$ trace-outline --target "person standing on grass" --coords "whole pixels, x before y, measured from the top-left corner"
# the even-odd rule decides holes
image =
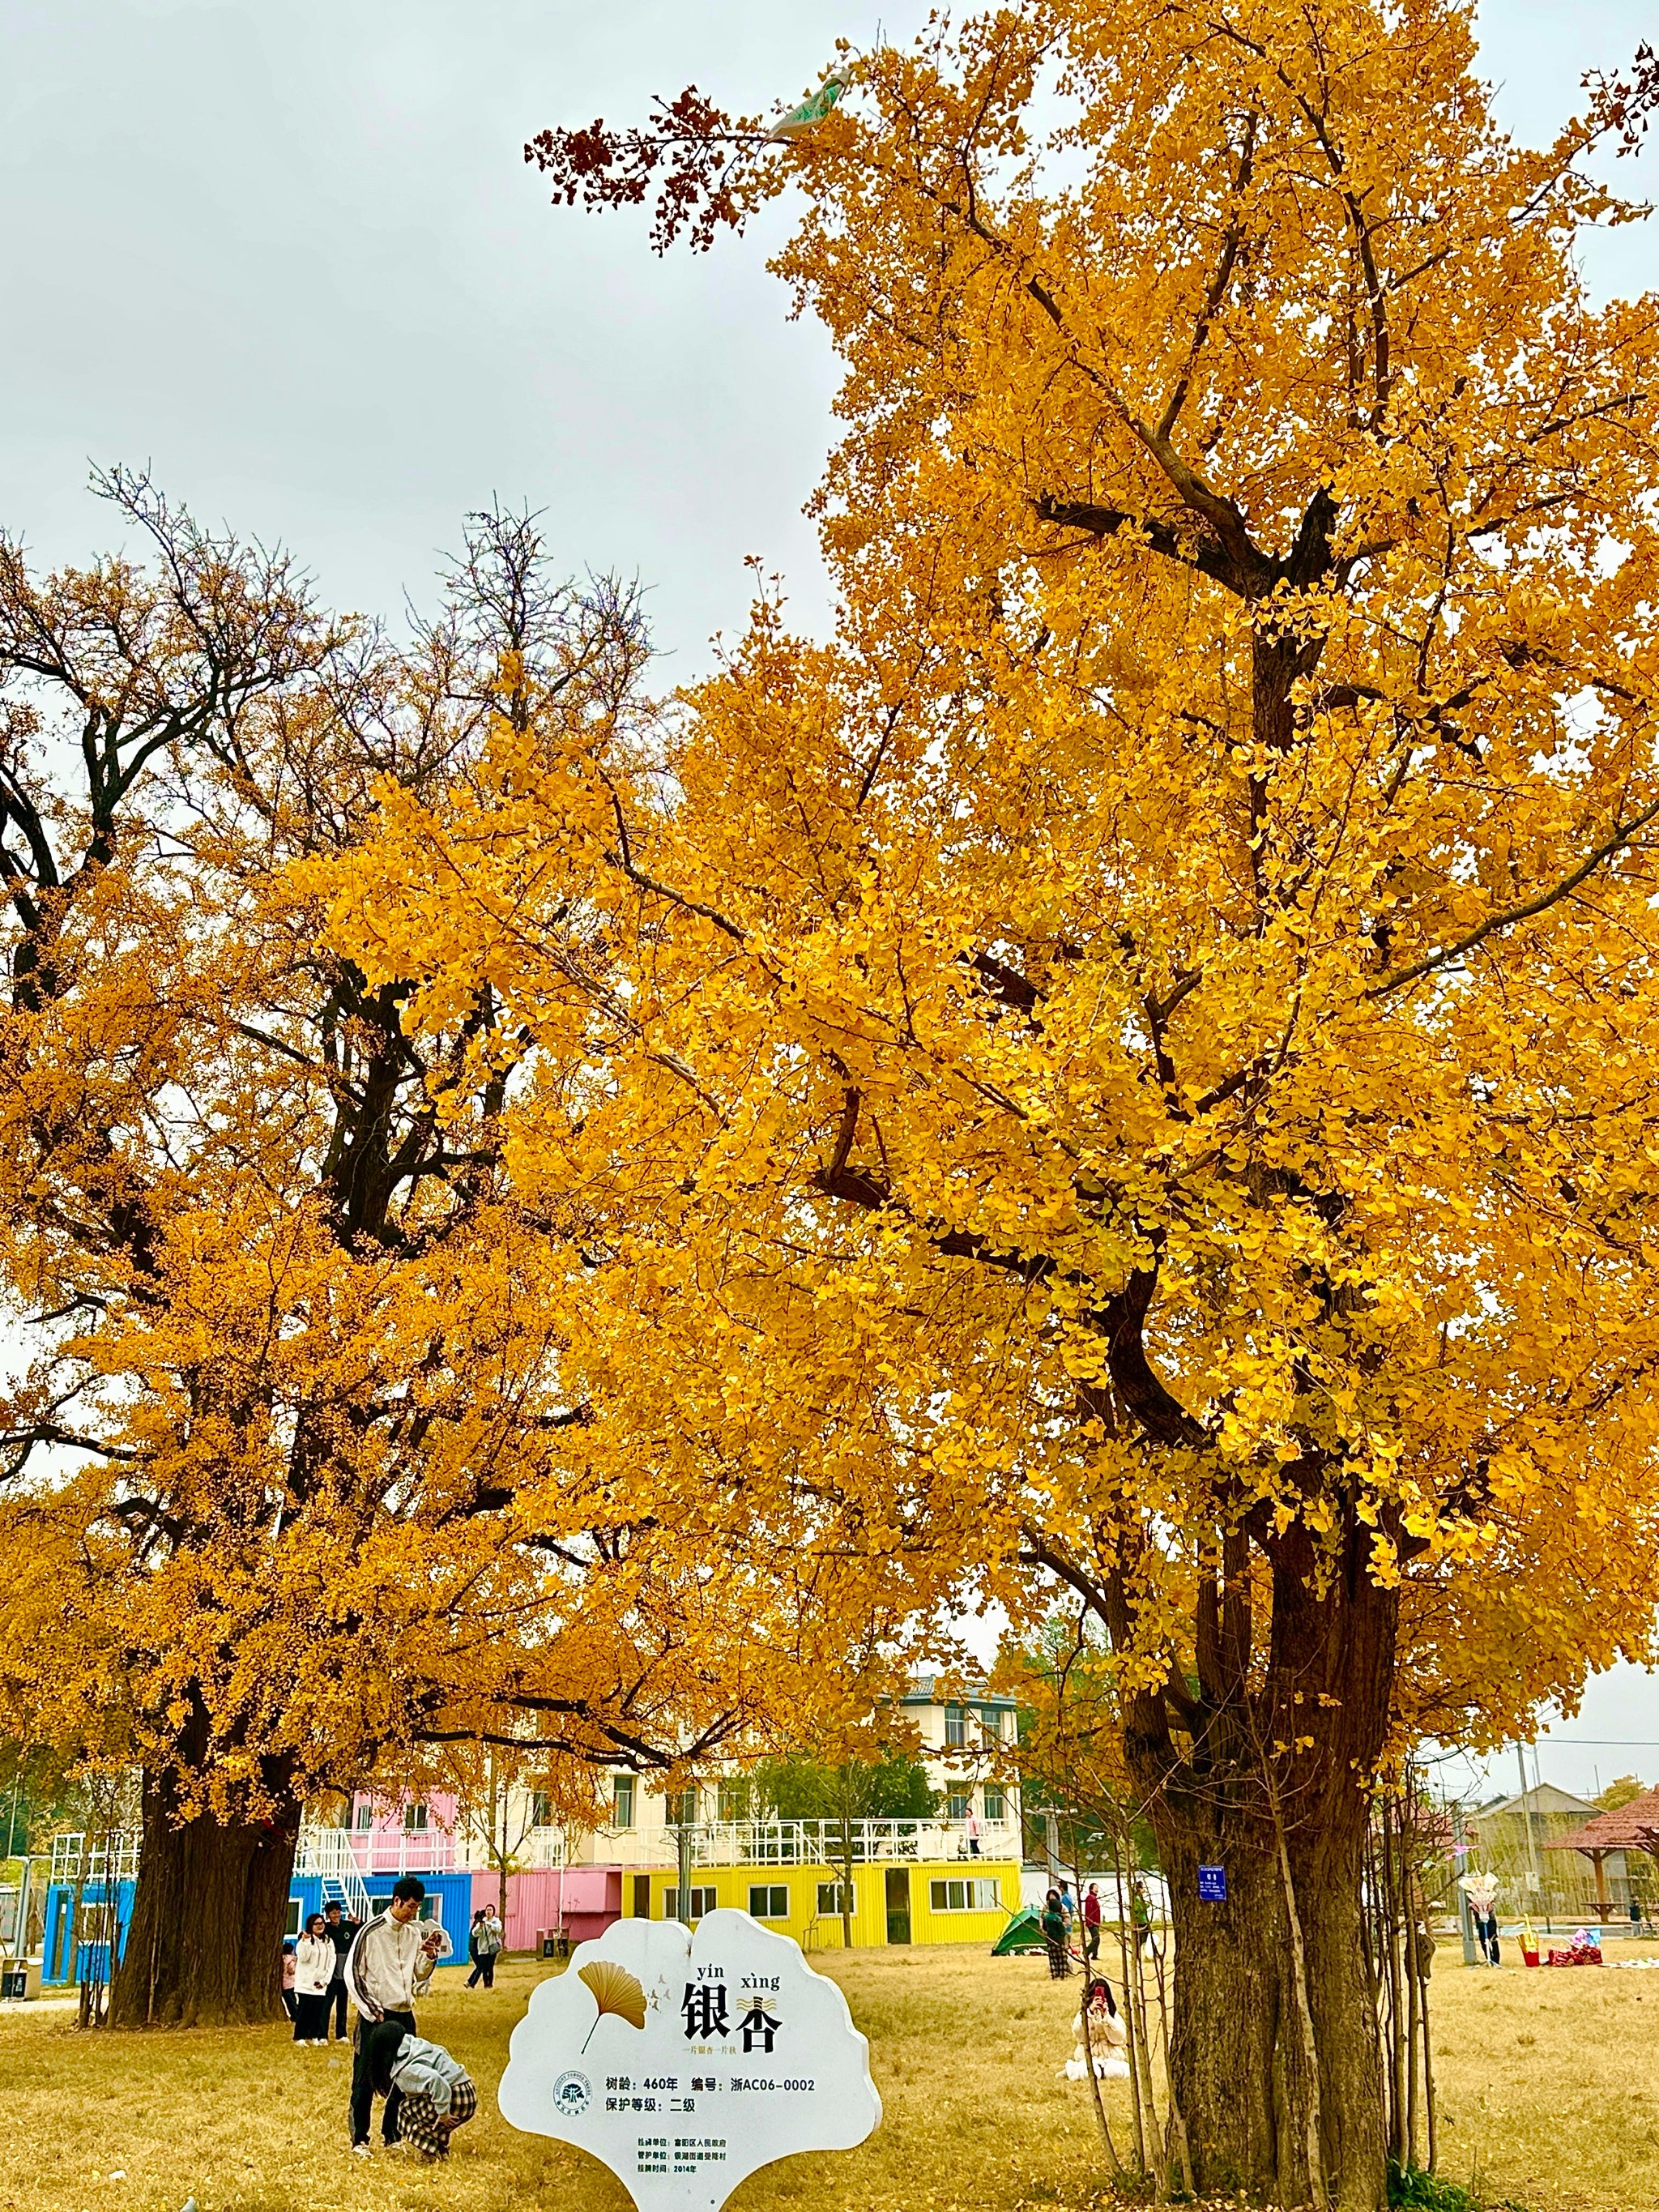
[[[346,1960],[352,1943],[362,1923],[345,1915],[340,1903],[331,1899],[324,1907],[325,1928],[336,1957],[329,1989],[327,2008],[333,2012],[333,2038],[337,2042],[347,2039],[347,1987],[345,1978]]]
[[[369,2135],[375,2088],[370,2062],[370,2039],[376,2026],[392,2023],[413,2036],[417,2033],[414,2006],[416,1996],[426,1994],[437,1959],[449,1948],[442,1926],[435,1921],[421,1929],[419,1911],[427,1893],[419,1878],[406,1875],[394,1884],[390,1905],[364,1923],[352,1943],[346,1966],[346,1982],[356,2014],[350,2106],[351,2149],[361,2156],[371,2155]],[[382,2123],[382,2140],[388,2148],[398,2141],[399,2093],[395,2083],[387,2097]]]
[[[1101,1937],[1102,1910],[1097,1884],[1091,1881],[1087,1887],[1082,1906],[1082,1917],[1084,1928],[1084,1954],[1086,1960],[1092,1961],[1097,1959]]]
[[[283,1945],[282,1963],[281,1998],[286,2016],[292,2021],[297,2019],[296,1978],[297,1963],[293,1939],[284,1939]]]
[[[1067,1926],[1060,1890],[1050,1888],[1039,1922],[1048,1954],[1051,1978],[1066,1978],[1070,1974],[1070,1966],[1067,1948]]]
[[[496,1958],[503,1945],[501,1925],[495,1905],[487,1905],[474,1915],[468,1950],[474,1966],[466,1985],[470,1989],[477,1986],[481,1978],[485,1989],[493,1989]]]
[[[319,2047],[326,2045],[329,1991],[336,1960],[334,1947],[326,1934],[323,1913],[310,1914],[296,1948],[295,2041]]]
[[[1141,1951],[1156,1949],[1149,1901],[1143,1884],[1138,1876],[1131,1876],[1131,1916],[1137,1948]]]

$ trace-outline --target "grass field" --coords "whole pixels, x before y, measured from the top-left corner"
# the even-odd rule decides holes
[[[422,2007],[422,2027],[465,2059],[484,2094],[447,2169],[405,2163],[402,2152],[358,2161],[345,2148],[349,2053],[296,2048],[283,2028],[118,2038],[76,2033],[65,2013],[19,2008],[0,2014],[0,2205],[7,2212],[177,2212],[191,2194],[203,2212],[625,2212],[626,2195],[605,2170],[561,2144],[514,2134],[492,2106],[511,2031],[540,1968],[508,1965],[492,1993],[451,1988]],[[1088,2087],[1057,2078],[1070,2049],[1078,1983],[1054,1984],[1038,1960],[992,1960],[977,1949],[854,1953],[817,1961],[841,1981],[872,2050],[886,2119],[858,2152],[787,2160],[750,2179],[732,2202],[744,2212],[1015,2212],[1016,2207],[1091,2207],[1104,2191]],[[1457,1951],[1443,1947],[1432,1990],[1445,2128],[1442,2172],[1538,2212],[1659,2212],[1659,1972],[1463,1970]],[[1109,2084],[1109,2111],[1127,2116],[1122,2085]]]

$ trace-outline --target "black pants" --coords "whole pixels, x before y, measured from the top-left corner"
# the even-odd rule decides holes
[[[473,1970],[467,1981],[466,1987],[476,1988],[481,1978],[486,1989],[493,1989],[494,1978],[497,1953],[492,1952],[486,1954],[473,1953]]]
[[[374,2091],[369,2068],[368,2039],[377,2022],[370,2022],[360,2014],[356,2020],[353,2041],[354,2053],[350,2113],[351,2141],[355,2143],[369,2142]],[[394,2087],[387,2097],[382,2123],[382,2139],[388,2146],[398,2140],[397,2116],[401,2094]],[[383,2015],[386,2021],[397,2024],[411,2034],[418,2032],[412,2011],[392,2011]]]
[[[318,2041],[326,2039],[327,2008],[329,2000],[325,1993],[298,1993],[294,2039],[297,2041]]]
[[[1097,1959],[1100,1942],[1100,1923],[1085,1923],[1085,1955],[1087,1960],[1093,1960]]]
[[[1475,1931],[1480,1949],[1489,1963],[1495,1966],[1500,1963],[1500,1955],[1498,1918],[1495,1914],[1483,1916],[1477,1913],[1474,1917]]]
[[[281,1998],[285,2013],[291,2021],[297,2019],[297,1999],[294,1989],[283,1988],[281,1992]]]
[[[333,2034],[336,2041],[345,2040],[347,2034],[347,2012],[348,1995],[344,1980],[342,1975],[331,1983],[325,2000],[325,2025],[326,2028],[327,2007],[331,2005],[334,2017]]]

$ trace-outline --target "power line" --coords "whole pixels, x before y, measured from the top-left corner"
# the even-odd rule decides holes
[[[1540,1739],[1544,1747],[1579,1746],[1604,1747],[1659,1748],[1659,1739],[1593,1739],[1560,1736],[1547,1734]]]

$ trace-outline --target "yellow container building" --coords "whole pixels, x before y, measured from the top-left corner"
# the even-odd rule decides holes
[[[888,1944],[994,1943],[1021,1906],[1020,1866],[1013,1860],[887,1861],[853,1865],[851,1932],[855,1948]],[[735,1907],[794,1939],[806,1950],[842,1948],[844,1869],[819,1861],[788,1865],[744,1863],[695,1866],[689,1884],[689,1917],[693,1923],[717,1907]],[[635,1870],[623,1879],[623,1916],[673,1920],[679,1917],[678,1876],[674,1869]]]

